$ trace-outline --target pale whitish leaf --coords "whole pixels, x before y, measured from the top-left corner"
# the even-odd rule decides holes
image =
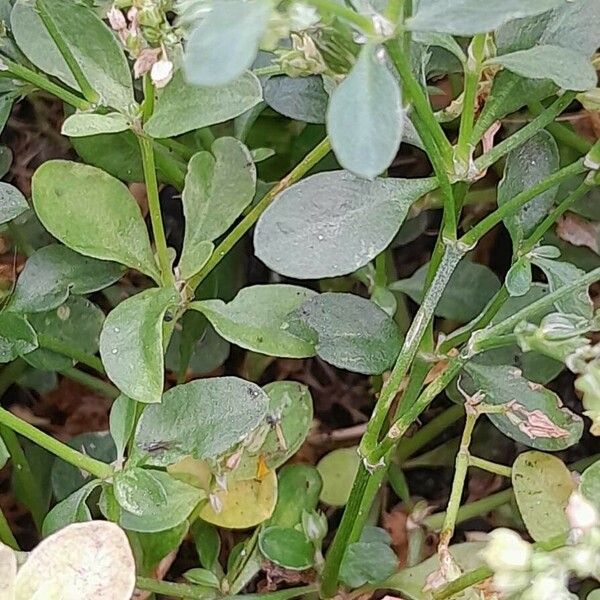
[[[219,527],[234,529],[245,529],[258,525],[270,517],[274,510],[277,499],[277,478],[274,471],[270,471],[261,479],[254,478],[249,480],[230,481],[227,490],[218,489],[215,493],[221,508],[217,513],[208,501],[199,512],[200,518]]]
[[[584,275],[584,271],[580,269],[571,263],[562,261],[554,260],[537,256],[533,256],[530,261],[543,270],[548,280],[548,283],[551,291],[555,291],[561,287],[574,283]],[[587,319],[592,319],[594,308],[587,286],[582,288],[564,298],[558,300],[554,303],[557,309],[563,313],[579,315]]]
[[[75,113],[67,118],[62,125],[61,133],[66,136],[73,137],[80,137],[92,135],[123,132],[129,128],[129,124],[126,118],[119,113],[100,114],[86,113]]]
[[[219,300],[208,300],[191,303],[190,307],[203,313],[212,324],[216,331],[227,340],[249,350],[279,357],[302,358],[315,355],[314,345],[308,340],[290,330],[288,315],[303,305],[305,301],[316,295],[314,291],[305,288],[284,284],[274,284],[243,288],[229,304]]]
[[[157,101],[154,113],[145,125],[145,130],[151,137],[164,138],[175,136],[196,129],[205,127],[231,119],[247,111],[262,100],[262,90],[258,78],[248,71],[237,79],[222,87],[199,87],[188,84],[183,80],[183,76],[179,71],[162,92]]]
[[[150,288],[122,302],[110,312],[104,324],[100,338],[100,353],[108,376],[124,394],[139,402],[149,403],[160,402],[164,384],[163,329],[163,319],[167,310],[179,302],[179,296],[173,288]]]
[[[32,199],[37,214],[44,227],[55,237],[74,250],[88,256],[117,262],[136,269],[158,280],[159,276],[150,243],[145,223],[138,205],[126,186],[118,180],[98,168],[63,160],[55,160],[44,163],[35,173],[32,180]]]
[[[306,302],[289,317],[290,329],[300,336],[304,336],[313,342],[318,356],[336,367],[364,374],[379,374],[392,367],[401,348],[402,339],[398,326],[384,311],[371,301],[353,294],[325,293],[316,296]]]
[[[218,457],[231,449],[249,434],[262,422],[267,413],[269,398],[261,388],[251,383],[235,377],[216,378],[196,380],[186,384],[173,387],[165,393],[161,403],[147,407],[139,420],[135,436],[135,444],[138,450],[147,455],[147,464],[167,466],[186,456],[190,455],[197,459],[210,459]]]
[[[566,518],[565,511],[569,498],[575,487],[570,471],[560,459],[554,456],[535,451],[529,451],[519,455],[512,466],[512,482],[516,500],[520,513],[533,540],[540,542],[569,532],[569,525]]]
[[[394,238],[413,203],[420,197],[437,186],[435,179],[378,179],[371,181],[361,179],[345,171],[334,171],[310,176],[281,193],[258,220],[254,235],[255,254],[269,267],[280,274],[299,279],[317,279],[348,274],[365,265],[387,247]]]
[[[552,45],[539,45],[530,49],[502,55],[492,59],[490,63],[499,65],[523,77],[534,79],[550,79],[561,88],[569,90],[584,91],[595,87],[597,80],[597,74],[591,62],[584,54],[570,49]]]
[[[0,600],[14,600],[15,594],[15,583],[17,572],[17,562],[16,555],[12,548],[0,542]]]
[[[467,259],[463,259],[458,265],[454,272],[435,309],[435,315],[461,322],[467,322],[479,314],[488,302],[500,288],[500,282],[496,275],[487,266],[474,263]],[[402,292],[418,303],[422,302],[429,263],[421,267],[409,278],[392,283],[388,289]],[[469,294],[465,296],[465,289],[469,289]]]
[[[122,526],[129,530],[148,533],[168,530],[184,522],[198,504],[206,495],[203,490],[178,480],[163,471],[136,468],[132,468],[121,472],[115,479],[114,488],[115,497],[124,510],[119,521]]]
[[[200,152],[194,155],[189,162],[182,199],[186,225],[182,255],[179,264],[181,276],[187,279],[202,267],[202,258],[208,259],[213,248],[212,241],[224,233],[252,200],[255,192],[256,178],[256,170],[250,154],[246,146],[234,138],[222,137],[214,142],[210,152]]]
[[[12,220],[30,208],[23,194],[14,186],[4,182],[0,182],[0,224],[2,224]]]
[[[109,420],[110,432],[117,450],[117,460],[122,459],[129,440],[134,431],[137,413],[137,407],[136,402],[127,396],[121,394],[113,403],[110,411]]]
[[[84,295],[105,288],[121,278],[125,270],[121,265],[84,256],[58,244],[52,244],[41,248],[29,257],[20,275],[9,304],[9,310],[30,313],[47,311],[57,307],[65,301],[70,294]]]
[[[253,63],[257,53],[260,40],[266,29],[272,7],[270,0],[220,0],[210,4],[210,9],[190,34],[187,40],[184,58],[184,69],[187,80],[195,85],[217,86],[229,83],[244,73]]]
[[[116,524],[105,521],[91,521],[87,523],[74,524],[64,528],[45,539],[30,553],[28,558],[17,574],[15,600],[30,600],[35,597],[50,600],[58,600],[66,598],[93,598],[97,600],[129,600],[134,591],[136,570],[134,558],[126,535]]]
[[[368,44],[362,50],[355,65],[340,85],[334,90],[330,100],[327,115],[327,128],[331,141],[332,147],[341,166],[359,176],[372,179],[387,169],[397,153],[402,138],[404,115],[399,83],[389,70],[385,61],[385,52],[381,49]]]
[[[37,336],[35,331],[24,316],[17,314],[4,311],[0,313],[0,363],[5,363],[10,362],[22,355],[30,352],[34,350],[38,347]]]
[[[327,106],[329,97],[323,86],[323,81],[320,76],[296,77],[290,77],[284,75],[268,78],[263,87],[265,101],[272,109],[289,118],[310,123],[321,124],[325,122]]]
[[[42,534],[47,536],[73,523],[90,521],[92,519],[91,514],[86,502],[91,493],[100,485],[100,480],[92,480],[85,484],[80,488],[72,493],[53,507],[46,516],[43,523]]]
[[[466,36],[494,30],[502,24],[515,19],[540,14],[563,4],[565,0],[529,0],[525,2],[521,0],[504,0],[500,3],[493,0],[421,0],[414,16],[407,21],[407,26],[411,29],[417,31],[432,31]]]
[[[486,403],[494,405],[506,405],[507,412],[487,415],[493,424],[503,433],[520,443],[539,450],[550,451],[560,451],[578,442],[583,432],[583,423],[581,418],[562,405],[560,398],[553,392],[522,377],[520,369],[507,365],[484,366],[471,361],[464,368],[470,377],[461,377],[461,385],[469,395],[482,391]]]
[[[498,187],[498,205],[502,206],[520,193],[532,187],[556,171],[559,167],[559,156],[557,144],[551,134],[543,130],[508,154],[504,171],[504,175]],[[510,234],[515,249],[519,248],[526,237],[533,231],[535,227],[547,214],[552,207],[558,191],[557,186],[537,196],[525,205],[517,212],[505,218],[504,223]]]

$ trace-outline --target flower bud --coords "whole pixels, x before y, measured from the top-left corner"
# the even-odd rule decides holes
[[[327,533],[328,527],[327,519],[324,514],[316,511],[309,511],[303,510],[302,515],[302,528],[307,538],[312,542],[319,542],[324,538]]]
[[[116,31],[120,31],[127,28],[127,22],[125,17],[121,10],[120,10],[114,6],[112,6],[107,13],[107,18],[112,29]]]
[[[158,89],[165,87],[170,81],[173,75],[173,63],[167,59],[161,59],[152,66],[150,74],[151,76],[151,80]]]
[[[489,543],[482,552],[482,556],[491,569],[495,571],[523,571],[528,569],[530,565],[532,556],[532,548],[530,544],[525,541],[515,532],[504,528],[500,528],[493,531],[489,534]]]
[[[600,524],[600,519],[597,511],[593,504],[586,499],[583,495],[578,492],[573,492],[570,497],[566,509],[566,515],[571,529],[577,529],[586,532]]]

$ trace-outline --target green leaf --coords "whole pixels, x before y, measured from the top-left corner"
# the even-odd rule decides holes
[[[540,14],[561,5],[564,0],[529,0],[525,3],[521,0],[504,0],[498,3],[491,0],[421,0],[413,17],[407,20],[407,26],[411,29],[417,31],[435,32],[466,36],[492,31],[504,23],[516,19]]]
[[[220,581],[217,576],[208,569],[198,568],[192,568],[185,572],[183,575],[186,580],[197,585],[219,589],[220,587]]]
[[[399,83],[389,70],[385,60],[385,51],[370,44],[362,49],[356,63],[344,80],[332,93],[327,114],[327,128],[333,149],[341,166],[361,177],[372,179],[387,169],[397,153],[402,137],[404,118],[404,112]]]
[[[205,496],[204,491],[176,479],[164,471],[142,469],[135,467],[116,473],[114,480],[114,488],[115,498],[124,511],[121,515],[120,524],[126,529],[142,532],[157,532],[173,528],[185,521],[197,505]]]
[[[4,182],[0,182],[0,224],[3,224],[14,219],[26,211],[30,208],[24,196],[17,188],[10,184]]]
[[[187,40],[184,65],[187,80],[192,84],[207,86],[219,86],[227,84],[239,77],[252,65],[256,56],[261,38],[266,29],[270,15],[273,9],[269,0],[222,0],[211,5],[208,12],[190,34]]]
[[[24,316],[4,311],[0,312],[0,363],[5,363],[13,361],[18,357],[33,351],[38,347],[37,336],[35,331]]]
[[[496,275],[486,266],[463,259],[458,265],[445,289],[435,310],[435,315],[448,319],[465,323],[476,317],[500,288],[500,282]],[[423,299],[426,276],[429,266],[429,262],[421,267],[409,278],[392,283],[388,289],[403,292],[416,302],[421,303]],[[465,295],[465,289],[469,289],[469,293]]]
[[[159,276],[149,240],[148,233],[139,206],[125,185],[111,176],[97,168],[64,160],[54,160],[44,163],[34,174],[32,182],[32,197],[37,216],[50,233],[72,249],[85,255],[101,259],[114,261],[136,269],[158,280]]]
[[[270,469],[277,469],[299,450],[307,435],[312,424],[313,416],[313,403],[309,388],[297,382],[287,381],[276,381],[266,385],[263,389],[269,395],[269,404],[266,419],[268,432],[258,452],[253,454],[244,453],[240,463],[235,469],[234,474],[236,478],[245,479],[255,477],[259,469],[259,461]]]
[[[260,550],[265,557],[272,562],[281,567],[292,570],[304,570],[313,566],[315,551],[313,544],[305,537],[304,533],[295,529],[274,526],[270,526],[260,531],[258,543]]]
[[[268,267],[286,276],[301,279],[318,279],[349,274],[364,266],[388,246],[395,237],[411,206],[419,198],[437,185],[434,179],[379,179],[368,181],[356,177],[344,170],[312,175],[282,192],[258,220],[254,236],[255,253]]]
[[[236,446],[261,423],[267,414],[269,399],[265,392],[256,385],[235,377],[220,377],[216,378],[196,380],[186,384],[173,387],[164,394],[162,403],[147,407],[139,420],[135,436],[135,446],[147,455],[147,464],[167,466],[189,455],[200,460],[217,458]]]
[[[118,133],[129,129],[129,124],[126,118],[119,113],[100,114],[90,113],[75,113],[67,118],[63,123],[61,133],[66,136],[73,137],[82,137],[100,134]]]
[[[91,493],[100,485],[100,480],[92,480],[60,502],[51,509],[44,520],[42,530],[42,535],[46,537],[59,530],[73,523],[90,521],[92,517],[86,502]]]
[[[331,451],[322,458],[317,465],[317,469],[322,478],[323,484],[320,496],[321,501],[331,506],[345,506],[348,501],[353,482],[359,467],[360,459],[356,446],[348,448],[342,448]]]
[[[4,442],[0,436],[0,469],[4,467],[7,463],[10,458],[10,454]]]
[[[48,311],[59,306],[66,301],[70,294],[83,295],[105,288],[120,279],[124,273],[123,267],[118,264],[86,257],[58,244],[52,244],[41,248],[28,258],[18,280],[9,304],[9,310],[14,311],[31,313]]]
[[[547,278],[550,289],[552,291],[569,284],[576,282],[586,273],[571,263],[546,258],[536,255],[531,258],[532,263],[542,269]],[[594,311],[593,304],[587,286],[576,292],[554,303],[556,308],[560,311],[567,314],[575,314],[583,317],[587,319],[591,319]]]
[[[507,274],[505,281],[506,288],[510,295],[511,296],[523,296],[528,292],[532,284],[532,274],[531,263],[527,257],[521,257],[512,265]]]
[[[414,41],[429,47],[433,46],[442,48],[452,54],[463,64],[467,63],[467,58],[464,51],[455,39],[449,34],[430,32],[415,32],[413,36]]]
[[[290,464],[283,467],[278,474],[278,496],[276,506],[268,522],[269,526],[278,526],[284,528],[294,528],[302,522],[302,512],[310,512],[316,508],[322,488],[322,479],[317,469],[313,465],[299,464]]]
[[[168,309],[177,304],[180,299],[177,291],[172,288],[151,288],[125,300],[110,312],[105,322],[100,338],[100,353],[108,376],[124,394],[139,402],[149,403],[160,402],[164,385],[163,328],[163,319]]]
[[[562,89],[570,90],[583,91],[594,88],[597,82],[597,74],[590,60],[582,53],[563,47],[552,45],[539,45],[532,48],[499,56],[487,62],[500,65],[508,70],[521,76],[532,79],[550,79]]]
[[[508,154],[504,171],[504,175],[498,187],[498,205],[501,206],[522,192],[534,186],[559,169],[559,156],[557,144],[551,134],[543,130]],[[535,227],[547,214],[552,207],[559,189],[555,187],[537,196],[525,205],[516,213],[505,218],[504,223],[511,236],[514,248],[518,249],[526,237],[531,234]]]
[[[340,580],[351,588],[356,588],[368,583],[377,583],[384,580],[397,570],[398,564],[398,559],[389,545],[381,542],[361,542],[349,544],[344,555],[340,569]]]
[[[506,413],[491,414],[487,416],[500,431],[517,442],[536,449],[550,452],[562,450],[571,446],[579,440],[583,431],[583,423],[581,418],[562,405],[560,398],[553,392],[538,384],[533,383],[523,378],[519,369],[507,365],[485,366],[470,362],[464,368],[470,377],[470,381],[461,378],[461,386],[470,394],[482,391],[486,403],[494,405],[506,405]]]
[[[314,356],[315,352],[314,344],[304,336],[296,334],[290,327],[288,316],[303,305],[307,300],[317,295],[313,291],[305,288],[284,284],[273,284],[243,288],[233,300],[227,304],[220,300],[211,300],[192,302],[190,307],[203,313],[220,335],[230,342],[249,350],[279,357],[301,358]]]
[[[519,455],[513,465],[512,482],[516,500],[520,513],[533,540],[540,542],[569,532],[569,526],[565,513],[566,508],[569,498],[575,487],[570,471],[560,459],[554,456],[535,451],[529,451]]]
[[[57,457],[53,461],[51,470],[50,479],[54,497],[60,502],[81,488],[92,480],[92,476],[85,472]],[[109,464],[113,462],[116,458],[115,444],[107,431],[84,433],[73,437],[67,442],[70,447],[88,456]]]
[[[81,352],[93,355],[97,353],[99,336],[104,320],[104,313],[94,304],[85,298],[77,296],[72,296],[64,303],[55,309],[41,313],[29,314],[28,320],[38,335],[38,337],[49,336],[69,345]],[[73,366],[74,362],[71,358],[44,348],[39,348],[23,356],[25,360],[35,368],[48,371],[60,371]]]
[[[235,529],[246,529],[257,525],[268,519],[273,512],[277,498],[277,478],[274,471],[270,471],[261,479],[241,480],[229,482],[227,490],[219,489],[212,494],[213,503],[206,503],[200,511],[199,516],[206,521],[220,527]],[[218,511],[213,508],[213,504],[219,507]]]
[[[321,76],[291,77],[283,75],[269,78],[263,85],[264,101],[274,110],[288,118],[309,123],[320,124],[325,123],[326,113],[329,97],[324,88]]]
[[[121,394],[113,403],[110,412],[109,419],[110,433],[116,447],[116,459],[119,460],[123,459],[127,445],[134,431],[137,414],[137,405],[135,401],[125,395]]]
[[[232,224],[252,201],[255,193],[256,179],[256,170],[249,151],[240,141],[230,137],[221,137],[212,144],[211,152],[200,152],[194,155],[189,162],[182,199],[186,225],[182,255],[178,265],[182,277],[187,279],[197,272],[212,253],[213,245],[208,244],[227,231]]]
[[[137,541],[136,548],[136,559],[138,562],[138,572],[141,574],[152,574],[162,559],[174,551],[178,550],[187,534],[189,527],[186,520],[176,527],[158,532],[129,532],[128,538]]]
[[[165,88],[157,101],[154,113],[145,125],[145,131],[151,136],[157,138],[169,138],[196,129],[205,127],[231,119],[247,111],[262,100],[262,91],[258,78],[249,72],[244,73],[241,77],[223,87],[197,87],[185,82],[180,71]]]
[[[600,511],[600,461],[596,461],[586,469],[584,471],[581,476],[580,488],[581,492],[589,501],[593,503],[597,510]]]
[[[318,356],[336,367],[364,374],[379,374],[390,368],[394,363],[402,345],[402,338],[398,326],[388,314],[371,301],[353,294],[333,293],[325,293],[314,297],[306,302],[290,318],[290,326],[291,330],[313,341]]]
[[[221,542],[218,530],[212,525],[198,519],[193,524],[191,528],[191,532],[198,556],[201,564],[205,569],[214,570],[214,567],[218,564],[218,560],[221,546]]]

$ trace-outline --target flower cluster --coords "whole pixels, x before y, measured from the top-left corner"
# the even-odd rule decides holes
[[[577,491],[571,495],[566,511],[566,515],[570,528],[568,545],[552,551],[542,550],[522,539],[520,535],[512,530],[501,528],[491,532],[489,542],[482,554],[485,561],[494,573],[492,583],[494,589],[503,598],[514,600],[539,600],[543,598],[551,598],[555,600],[576,600],[577,596],[571,593],[568,588],[568,583],[571,576],[576,576],[583,579],[591,577],[600,580],[600,517],[595,507]]]
[[[107,17],[110,25],[134,60],[134,76],[138,78],[149,73],[152,81],[156,87],[160,88],[165,86],[173,77],[174,67],[172,56],[181,43],[181,36],[176,27],[172,25],[167,15],[172,9],[172,0],[135,0],[124,3],[115,4],[108,10]]]

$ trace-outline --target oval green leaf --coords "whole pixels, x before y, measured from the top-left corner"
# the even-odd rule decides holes
[[[323,484],[320,496],[321,501],[332,506],[345,506],[348,501],[353,482],[359,467],[360,459],[356,447],[344,448],[334,450],[323,457],[317,465],[317,469],[322,478]]]
[[[118,133],[129,129],[129,124],[126,118],[119,113],[100,114],[90,113],[75,113],[67,118],[63,123],[61,131],[62,134],[69,137],[82,137],[100,134]]]
[[[5,182],[0,182],[0,224],[6,223],[14,219],[29,209],[29,205],[22,193],[14,186]]]
[[[271,526],[262,530],[259,535],[259,547],[262,554],[270,561],[281,567],[292,570],[304,570],[310,568],[314,564],[315,549],[313,545],[305,536],[302,532],[294,529],[275,526]]]

